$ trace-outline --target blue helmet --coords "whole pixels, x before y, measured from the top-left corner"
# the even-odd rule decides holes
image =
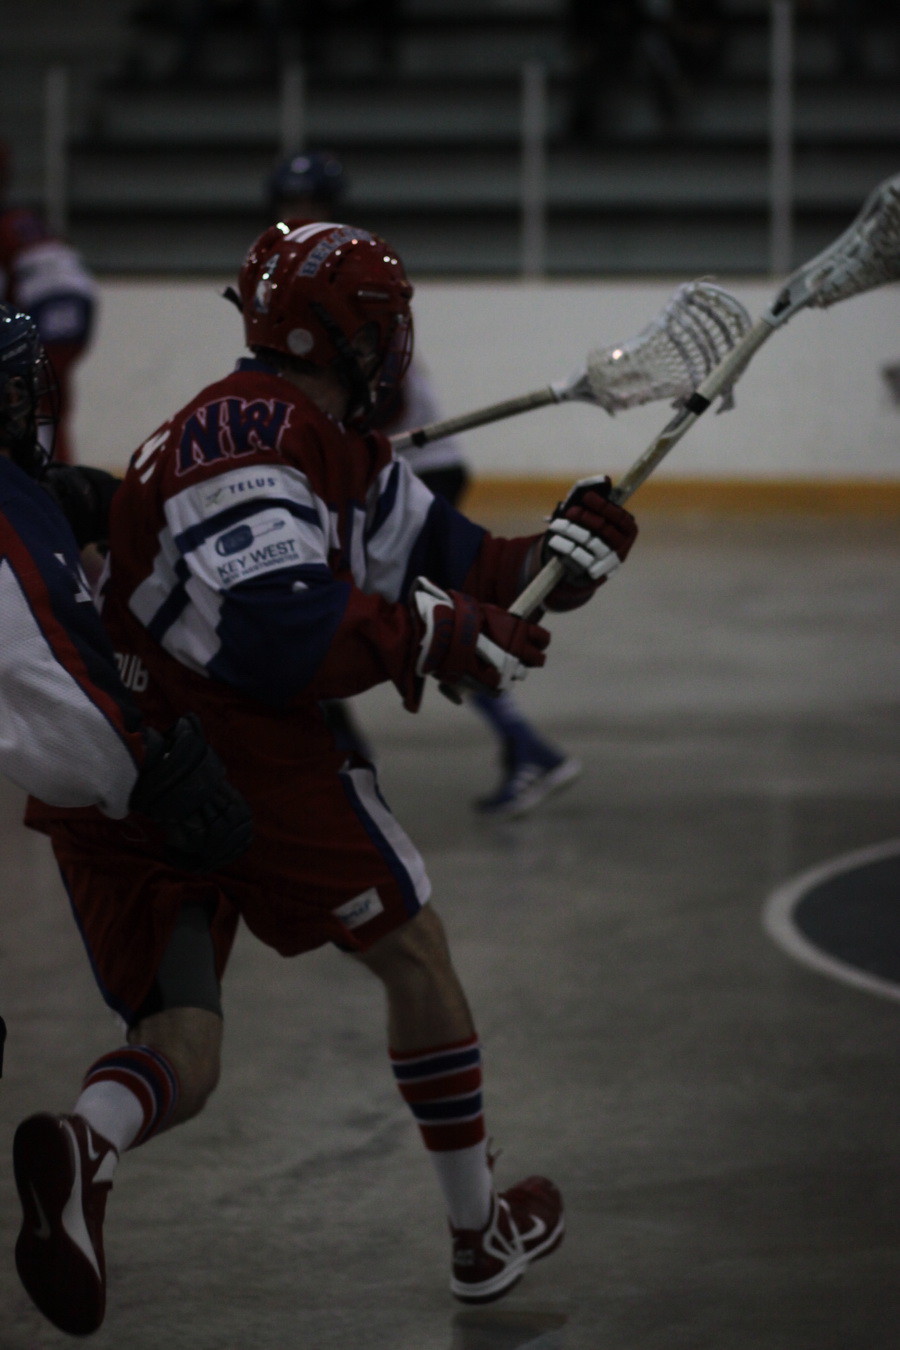
[[[268,185],[269,204],[273,214],[278,215],[282,210],[283,204],[295,202],[300,199],[311,199],[319,201],[330,210],[346,191],[346,181],[342,164],[332,152],[323,150],[297,153],[281,162],[270,177]],[[290,214],[297,215],[297,211],[292,206]]]
[[[30,476],[39,479],[52,456],[58,406],[56,382],[33,319],[10,304],[0,302],[0,447],[9,451],[12,458]]]

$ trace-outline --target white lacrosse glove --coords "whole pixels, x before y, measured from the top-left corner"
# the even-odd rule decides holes
[[[555,508],[542,543],[542,563],[556,556],[566,568],[566,579],[548,596],[547,607],[554,610],[574,608],[586,602],[594,592],[624,561],[637,535],[637,525],[631,514],[608,499],[611,483],[607,476],[582,479],[573,486],[566,498]]]

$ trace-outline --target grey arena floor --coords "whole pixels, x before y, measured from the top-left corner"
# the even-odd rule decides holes
[[[474,715],[430,693],[426,713],[414,720],[383,690],[359,703],[379,755],[386,796],[424,852],[485,1045],[487,1109],[501,1187],[534,1170],[554,1177],[568,1201],[566,1243],[502,1303],[466,1312],[448,1294],[448,1242],[429,1167],[383,1058],[380,993],[370,976],[333,950],[286,963],[251,940],[239,940],[227,979],[224,1081],[202,1118],[124,1157],[108,1214],[109,1308],[96,1350],[664,1350],[896,1350],[900,1336],[900,1007],[795,964],[762,930],[763,902],[775,886],[820,861],[900,835],[900,523],[834,519],[649,517],[628,567],[586,611],[555,620],[551,664],[527,683],[521,698],[538,723],[584,761],[584,777],[530,818],[501,825],[477,822],[468,803],[494,781],[493,749]],[[15,1124],[34,1109],[67,1110],[89,1061],[116,1043],[116,1030],[96,992],[45,843],[19,828],[20,794],[0,784],[0,1007],[10,1026],[5,1076],[0,1084],[0,1348],[38,1350],[65,1344],[21,1293],[11,1259],[19,1218],[8,1157]]]

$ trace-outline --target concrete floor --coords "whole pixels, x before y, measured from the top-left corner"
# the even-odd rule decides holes
[[[551,1350],[895,1350],[900,1338],[900,1008],[794,964],[762,931],[762,903],[775,885],[820,860],[900,834],[900,524],[793,520],[649,519],[629,566],[587,611],[555,620],[551,665],[522,691],[534,719],[586,762],[583,778],[530,819],[498,826],[476,822],[467,803],[493,782],[493,751],[474,715],[431,694],[424,715],[413,720],[382,690],[360,701],[392,805],[424,852],[485,1045],[487,1110],[502,1186],[533,1170],[551,1174],[567,1197],[568,1239],[507,1300],[481,1312],[461,1310],[448,1295],[448,1242],[428,1164],[383,1060],[380,993],[366,973],[332,950],[287,963],[252,940],[239,940],[226,983],[226,1057],[223,1084],[202,1117],[123,1159],[107,1217],[110,1305],[97,1350],[338,1350]],[[19,1217],[8,1159],[13,1128],[27,1112],[69,1109],[85,1066],[118,1038],[94,987],[44,841],[19,829],[20,794],[0,785],[0,1005],[10,1028],[0,1099],[0,1348],[38,1350],[66,1343],[33,1309],[18,1285],[11,1258]]]

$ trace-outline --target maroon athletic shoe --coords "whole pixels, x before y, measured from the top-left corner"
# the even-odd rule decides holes
[[[549,1254],[559,1246],[564,1234],[563,1204],[561,1194],[555,1185],[545,1178],[532,1176],[493,1198],[491,1216],[482,1230],[451,1229],[453,1240],[453,1271],[450,1291],[462,1302],[483,1303],[502,1297],[517,1284],[529,1264]]]
[[[78,1116],[39,1114],[24,1120],[16,1131],[13,1149],[14,1173],[25,1217],[15,1250],[17,1269],[23,1285],[38,1309],[61,1330],[73,1335],[86,1335],[100,1328],[105,1312],[106,1282],[102,1230],[106,1201],[118,1155],[116,1149]]]

